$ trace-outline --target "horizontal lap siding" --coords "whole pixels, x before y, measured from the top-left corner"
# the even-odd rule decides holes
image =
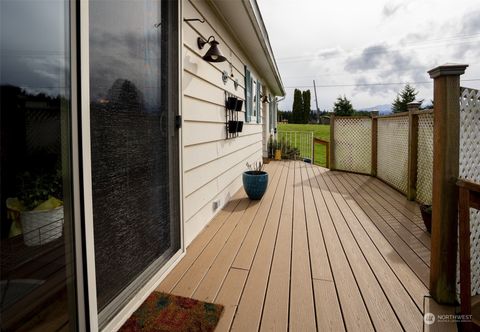
[[[243,131],[238,138],[226,140],[225,115],[224,101],[225,91],[244,100],[244,64],[248,66],[256,77],[262,79],[247,60],[235,41],[205,1],[192,1],[184,0],[183,5],[183,18],[204,18],[206,23],[194,22],[183,22],[183,76],[182,80],[183,98],[182,102],[183,130],[183,193],[184,199],[185,241],[187,246],[209,222],[220,209],[214,211],[212,204],[217,198],[223,206],[242,185],[241,176],[247,162],[251,163],[260,160],[262,156],[262,127],[252,116],[252,122],[244,124]],[[208,43],[202,51],[197,48],[197,37],[201,36],[205,39],[212,35],[220,43],[219,48],[231,63],[209,63],[200,58],[208,49]],[[227,84],[222,82],[222,73],[225,69],[229,75],[233,72],[234,78],[229,77]],[[239,115],[239,120],[245,121],[245,105]],[[234,85],[235,78],[239,84],[235,91]]]

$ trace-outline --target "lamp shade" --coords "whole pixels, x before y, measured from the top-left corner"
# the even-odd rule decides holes
[[[213,39],[210,43],[209,41],[210,47],[206,54],[202,57],[205,61],[212,62],[222,62],[226,61],[226,59],[222,54],[218,47],[218,42],[214,40]]]

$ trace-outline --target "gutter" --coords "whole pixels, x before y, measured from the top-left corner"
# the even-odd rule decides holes
[[[241,0],[254,26],[257,37],[261,44],[262,48],[264,52],[267,57],[270,67],[275,76],[276,80],[281,92],[281,96],[285,96],[285,91],[277,65],[275,59],[271,46],[268,35],[258,4],[256,0]]]

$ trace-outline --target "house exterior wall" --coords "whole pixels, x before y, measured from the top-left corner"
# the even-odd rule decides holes
[[[182,115],[183,119],[183,185],[185,245],[189,244],[242,185],[242,173],[246,168],[246,162],[250,163],[261,160],[263,147],[262,123],[258,123],[253,115],[250,123],[244,123],[243,132],[236,138],[226,139],[225,124],[225,91],[243,100],[245,99],[245,64],[255,77],[262,81],[262,76],[248,59],[234,38],[228,31],[221,19],[206,1],[183,0],[183,18],[200,18],[206,20],[203,24],[197,21],[182,23],[183,39]],[[228,62],[210,63],[201,58],[208,49],[208,44],[200,51],[197,46],[197,39],[200,35],[205,39],[212,35],[220,43],[219,47]],[[225,69],[230,77],[226,85],[222,80],[222,73]],[[245,121],[245,103],[239,117],[239,121]],[[219,207],[214,210],[213,203],[219,199]],[[238,79],[239,87],[234,89],[234,79]],[[263,116],[263,121],[268,121],[268,116]],[[262,104],[263,109],[268,104]],[[232,71],[234,76],[230,78]]]

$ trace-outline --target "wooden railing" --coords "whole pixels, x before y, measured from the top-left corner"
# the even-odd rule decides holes
[[[330,169],[334,169],[367,174],[377,177],[404,194],[411,200],[416,200],[423,204],[430,204],[432,195],[433,141],[433,110],[419,110],[420,103],[410,103],[408,107],[410,111],[391,115],[364,117],[332,117],[331,124],[331,155]]]
[[[314,139],[313,137],[313,155],[312,162],[315,163],[315,145],[317,144],[325,146],[326,152],[325,157],[325,161],[326,165],[325,166],[326,168],[330,168],[330,142],[325,140],[320,139],[315,137]]]
[[[470,235],[471,231],[470,218],[470,208],[480,210],[480,184],[464,180],[460,180],[456,182],[459,189],[459,248],[460,270],[460,289],[461,311],[462,315],[472,315],[471,275],[471,246]],[[466,331],[474,331],[473,322],[468,322],[465,324]],[[480,329],[480,325],[477,325],[477,329]]]
[[[478,101],[480,92],[464,89],[460,96],[460,77],[465,71],[467,65],[448,64],[432,69],[429,73],[434,82],[434,111],[418,111],[418,104],[410,104],[408,113],[394,115],[387,117],[358,118],[331,117],[330,168],[335,169],[370,174],[380,178],[404,193],[410,199],[415,199],[427,204],[431,201],[432,209],[431,257],[429,290],[433,298],[440,304],[455,304],[457,300],[457,279],[458,209],[459,201],[456,180],[461,174],[459,164],[469,157],[469,166],[463,168],[476,170],[480,162],[480,153],[475,142],[477,128],[474,133],[464,134],[470,129],[480,127],[477,115],[480,110]],[[466,108],[474,120],[468,121],[463,129],[460,124],[461,109],[461,100],[463,113]],[[470,156],[460,156],[463,150],[470,152]],[[396,141],[401,139],[403,143],[399,146]],[[464,251],[471,248],[461,245]],[[386,136],[391,142],[384,142]],[[463,140],[461,146],[460,139],[461,134]],[[467,289],[468,284],[462,286]]]

